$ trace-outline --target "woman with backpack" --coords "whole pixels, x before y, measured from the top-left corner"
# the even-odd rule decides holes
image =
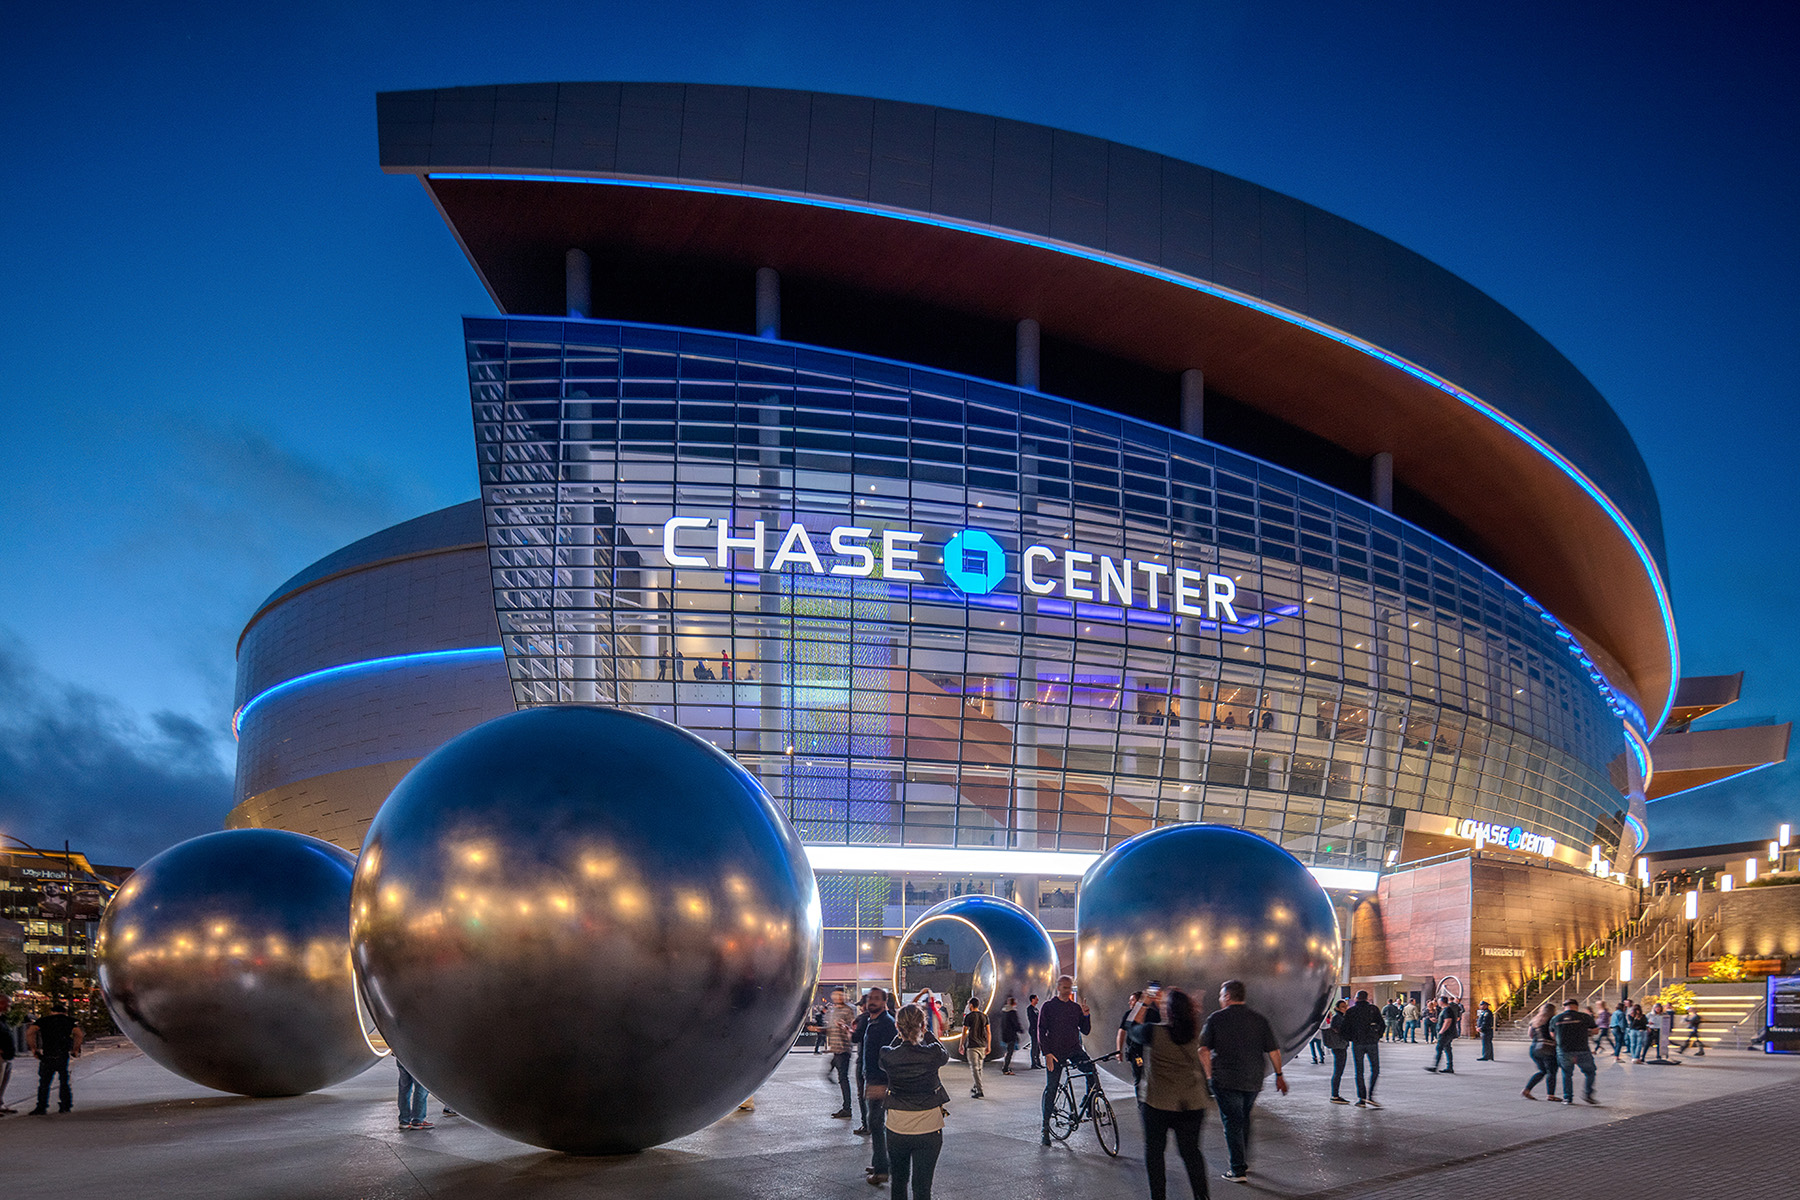
[[[1340,998],[1320,1026],[1319,1035],[1326,1049],[1330,1051],[1333,1061],[1333,1071],[1330,1090],[1330,1102],[1338,1104],[1350,1104],[1340,1093],[1341,1081],[1345,1070],[1347,1053],[1350,1048],[1348,1025],[1349,1002]]]
[[[1144,1051],[1144,1071],[1136,1089],[1145,1137],[1145,1161],[1151,1200],[1167,1200],[1165,1152],[1168,1135],[1172,1132],[1195,1198],[1208,1196],[1205,1161],[1199,1143],[1207,1095],[1206,1077],[1200,1060],[1199,1011],[1191,997],[1178,988],[1170,988],[1160,998],[1167,1015],[1166,1022],[1159,1018],[1156,993],[1147,991],[1127,1017],[1127,1037]]]

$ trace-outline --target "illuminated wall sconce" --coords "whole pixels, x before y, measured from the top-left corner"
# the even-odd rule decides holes
[[[1774,864],[1778,864],[1781,856],[1781,852],[1779,843],[1775,841],[1770,841],[1768,853],[1770,863]]]
[[[1745,876],[1746,883],[1753,883],[1757,880],[1758,860],[1753,857],[1746,859]]]
[[[1685,919],[1692,921],[1697,919],[1698,913],[1698,890],[1690,890],[1685,895],[1684,913]]]
[[[1785,849],[1790,844],[1792,831],[1791,824],[1787,823],[1783,823],[1779,826],[1778,837],[1779,846]]]
[[[1718,887],[1721,892],[1729,892],[1733,890],[1734,884],[1734,880],[1732,875],[1727,873],[1720,876],[1718,882]]]
[[[1633,951],[1629,949],[1620,951],[1619,966],[1619,978],[1622,983],[1630,983],[1633,978]]]

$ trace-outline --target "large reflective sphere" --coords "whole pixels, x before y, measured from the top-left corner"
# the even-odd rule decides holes
[[[1270,1019],[1286,1056],[1305,1044],[1320,1022],[1339,974],[1339,927],[1331,900],[1304,865],[1277,845],[1254,834],[1227,826],[1190,824],[1163,827],[1139,835],[1112,849],[1088,870],[1079,892],[1077,918],[1077,971],[1081,996],[1093,1009],[1093,1030],[1086,1043],[1091,1054],[1110,1052],[1130,994],[1152,980],[1188,991],[1207,1013],[1217,1007],[1219,984],[1234,977],[1247,983],[1249,1005]]]
[[[450,1108],[529,1145],[577,1153],[637,1151],[706,1126],[746,1099],[780,1062],[806,1015],[819,967],[822,929],[814,877],[795,832],[753,775],[697,736],[646,716],[588,707],[544,707],[497,718],[455,739],[415,766],[378,812],[365,841],[353,890],[352,937],[356,967],[375,1021],[402,1063]]]
[[[120,1029],[150,1058],[190,1080],[218,1090],[256,1096],[294,1095],[349,1079],[378,1061],[358,1014],[349,951],[348,924],[354,856],[329,843],[286,831],[243,829],[212,833],[175,845],[140,867],[107,906],[97,933],[98,976],[109,1008]]]
[[[1046,999],[1053,991],[1058,957],[1052,939],[1033,915],[1009,900],[985,895],[965,895],[942,902],[923,914],[902,937],[893,970],[894,987],[902,1002],[909,1001],[922,989],[930,988],[946,1006],[948,1029],[940,1036],[954,1049],[962,1037],[962,1020],[972,993],[980,997],[983,1010],[994,1023],[988,1058],[1003,1054],[997,1023],[1007,995],[1016,996],[1022,1022],[1030,994]]]

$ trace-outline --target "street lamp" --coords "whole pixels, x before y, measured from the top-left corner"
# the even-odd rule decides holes
[[[1732,875],[1728,873],[1719,877],[1718,885],[1721,892],[1729,892],[1733,890],[1734,884],[1734,880]]]
[[[1754,883],[1757,879],[1758,861],[1755,857],[1746,858],[1745,873],[1745,880],[1747,884]]]
[[[1699,891],[1695,889],[1687,892],[1685,896],[1684,913],[1686,928],[1686,970],[1691,972],[1693,958],[1694,928],[1698,915],[1698,907]],[[1663,1052],[1659,1048],[1659,1055]]]
[[[1628,949],[1621,949],[1619,963],[1619,976],[1621,988],[1621,1003],[1629,1002],[1629,986],[1633,978],[1633,950]]]
[[[1781,855],[1780,846],[1776,840],[1769,843],[1768,857],[1771,864],[1779,864]]]
[[[1778,844],[1784,849],[1789,846],[1791,839],[1791,824],[1787,823],[1783,823],[1779,826],[1778,835]]]

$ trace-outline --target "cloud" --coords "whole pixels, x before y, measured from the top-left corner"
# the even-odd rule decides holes
[[[97,862],[134,866],[177,841],[220,828],[231,803],[232,779],[220,759],[218,739],[199,722],[174,712],[160,712],[142,719],[110,697],[54,679],[31,661],[11,634],[0,634],[0,831],[38,846],[59,848],[65,841]]]

